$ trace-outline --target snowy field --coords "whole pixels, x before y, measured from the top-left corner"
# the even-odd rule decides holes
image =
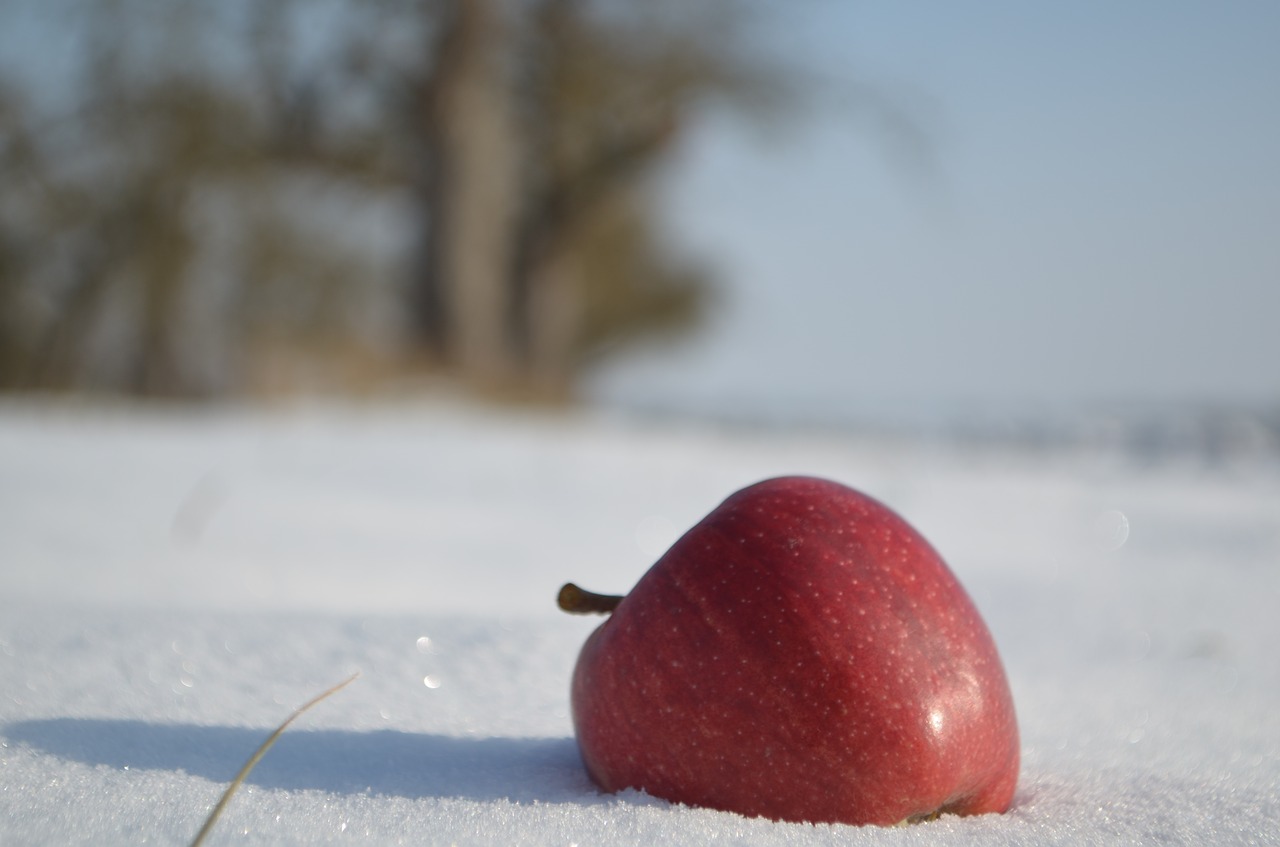
[[[1280,463],[1274,455],[1232,462],[1173,457],[1157,463],[1102,451],[1032,452],[1003,448],[638,422],[598,413],[567,416],[482,412],[447,406],[312,407],[270,410],[92,409],[0,403],[0,844],[186,844],[242,762],[291,709],[358,669],[361,679],[299,720],[263,761],[214,831],[215,844],[917,844],[1280,844]],[[553,596],[567,578],[601,591],[626,591],[668,543],[736,488],[770,475],[802,472],[832,477],[883,499],[915,524],[948,559],[988,620],[1008,667],[1024,741],[1021,783],[1011,813],[888,829],[784,824],[670,805],[639,794],[599,795],[578,763],[568,712],[568,679],[580,644],[598,621],[560,615]]]

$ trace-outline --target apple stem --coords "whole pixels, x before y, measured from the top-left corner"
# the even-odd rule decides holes
[[[587,591],[571,583],[566,583],[559,591],[557,601],[560,609],[570,614],[610,614],[622,600],[623,596],[599,594]]]

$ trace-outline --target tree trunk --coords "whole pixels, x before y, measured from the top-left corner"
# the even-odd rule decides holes
[[[509,26],[502,0],[455,0],[443,26],[434,75],[427,91],[427,137],[431,160],[426,207],[431,215],[429,249],[418,301],[420,327],[436,326],[444,356],[469,381],[488,386],[506,384],[515,374],[508,324],[510,290],[509,283],[518,192],[511,92],[504,63]]]
[[[530,288],[528,309],[529,357],[530,376],[535,390],[548,399],[566,399],[571,392],[582,311],[582,294],[578,287],[577,264],[572,256],[560,252],[534,270]]]

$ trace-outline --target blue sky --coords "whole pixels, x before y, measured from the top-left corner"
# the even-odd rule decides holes
[[[1082,407],[1154,403],[1280,405],[1280,3],[845,3],[799,3],[786,49],[804,57],[829,83],[793,126],[764,138],[734,118],[711,114],[687,144],[668,193],[672,231],[722,272],[722,295],[706,335],[607,370],[603,384],[655,399],[692,398],[834,410],[859,417],[891,419],[967,409],[1070,411]],[[871,83],[915,114],[932,139],[932,166],[915,168],[834,96],[855,80]]]

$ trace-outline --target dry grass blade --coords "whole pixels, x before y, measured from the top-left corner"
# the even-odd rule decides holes
[[[253,769],[293,721],[320,702],[344,688],[360,676],[358,672],[323,692],[295,710],[290,716],[275,729],[246,762],[229,785],[192,842],[190,847],[200,847],[233,796]]]

